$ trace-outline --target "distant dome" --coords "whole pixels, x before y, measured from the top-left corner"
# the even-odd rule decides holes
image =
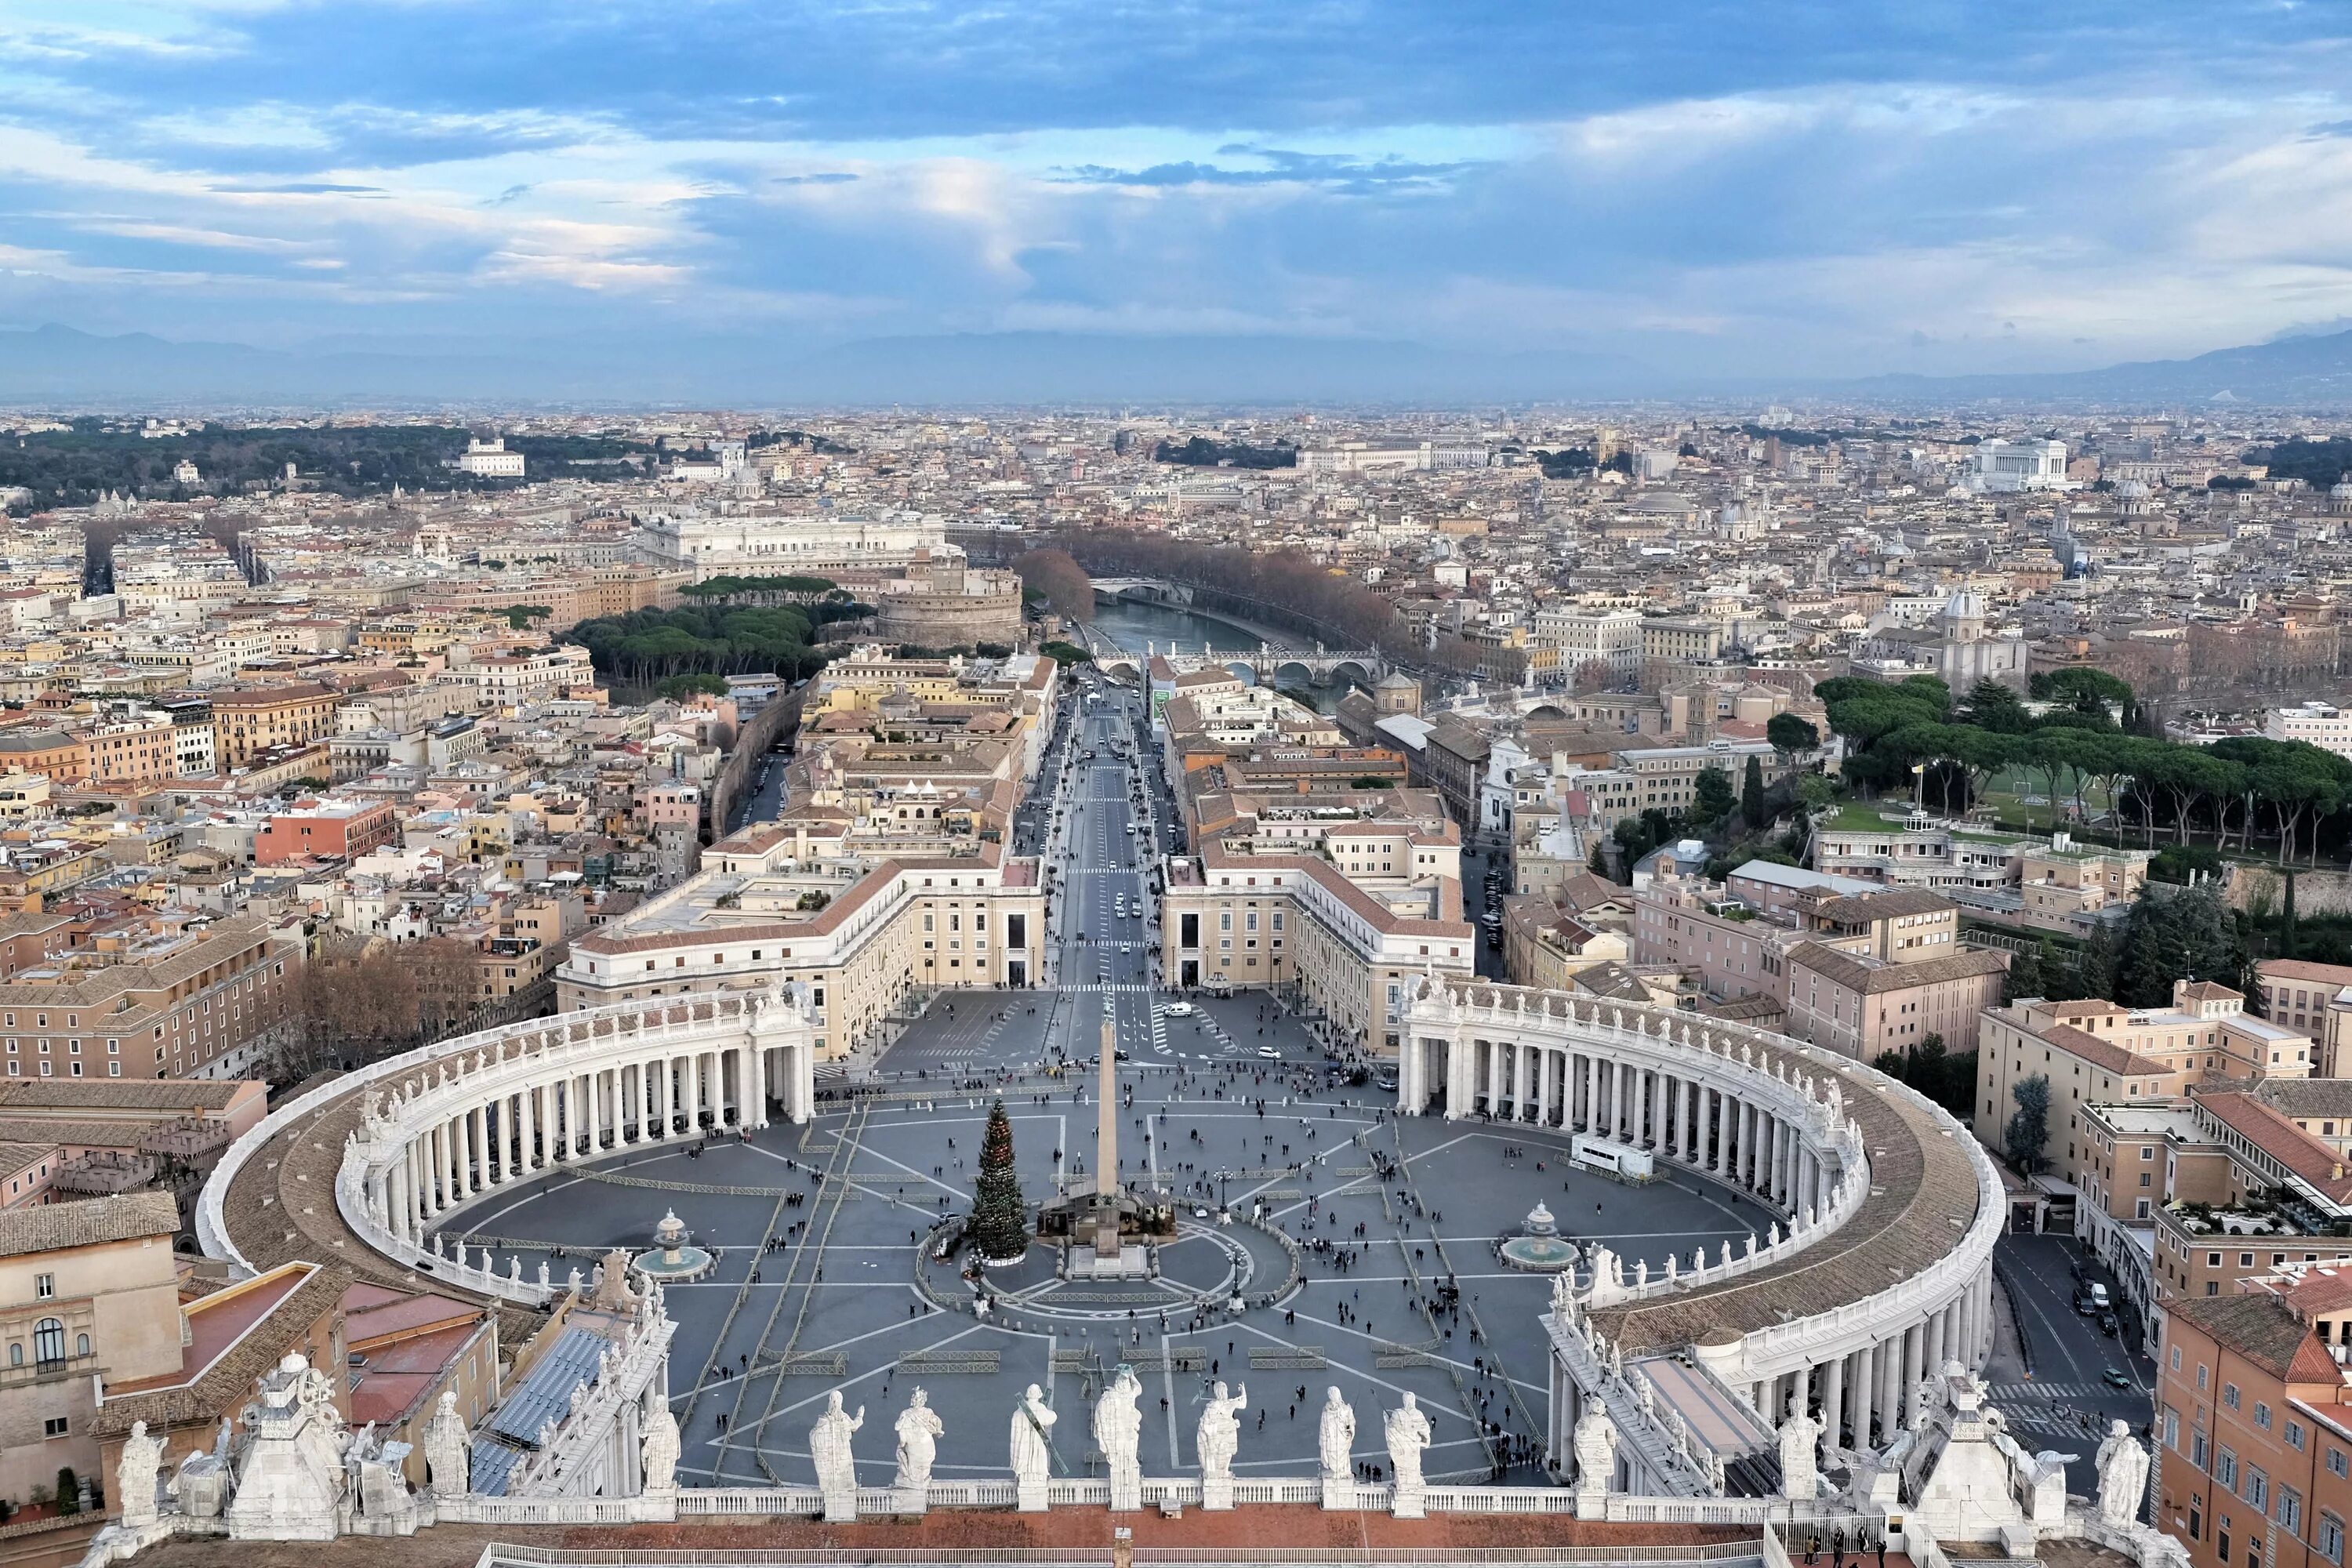
[[[1954,593],[1944,607],[1943,615],[1952,620],[1980,620],[1985,617],[1986,610],[1981,597],[1972,590],[1962,589]]]
[[[2116,485],[2115,492],[2118,498],[2127,500],[2146,499],[2151,492],[2145,482],[2136,479],[2126,479]]]
[[[2338,481],[2329,491],[2331,498],[2337,500],[2352,500],[2352,477]]]

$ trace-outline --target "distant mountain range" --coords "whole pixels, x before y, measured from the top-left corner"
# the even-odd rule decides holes
[[[1990,399],[2016,399],[2053,403],[2126,403],[2136,404],[2231,403],[2337,408],[2352,405],[2352,331],[2327,334],[2286,338],[2262,344],[2218,350],[2189,359],[2130,363],[2084,372],[1937,377],[1891,375],[1865,378],[1846,384],[1854,393],[1896,400],[1948,403]]]
[[[1671,376],[1623,356],[1552,352],[1498,353],[1440,349],[1405,341],[1284,337],[1097,335],[1026,332],[879,338],[814,348],[746,335],[432,346],[416,352],[343,344],[296,353],[227,342],[173,342],[142,333],[108,337],[50,325],[0,334],[0,404],[34,408],[130,410],[173,407],[504,405],[709,406],[1370,403],[1439,405],[1674,396],[1753,398],[1825,395],[1942,406],[1985,401],[2150,405],[2225,402],[2317,408],[2352,406],[2352,331],[2294,338],[2199,355],[2072,373],[1777,382]]]

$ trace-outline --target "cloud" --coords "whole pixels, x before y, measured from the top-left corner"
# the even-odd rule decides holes
[[[1346,195],[1367,195],[1401,190],[1438,190],[1461,174],[1494,166],[1475,160],[1425,163],[1393,155],[1369,159],[1340,153],[1319,153],[1228,142],[1216,150],[1220,157],[1240,156],[1260,160],[1262,167],[1238,168],[1218,163],[1186,161],[1127,171],[1098,164],[1083,164],[1057,171],[1055,177],[1073,183],[1139,186],[1233,185],[1237,186],[1299,185]]]
[[[12,312],[31,299],[73,321],[257,338],[296,331],[595,333],[785,319],[820,334],[1009,329],[1349,333],[1494,347],[1589,346],[1715,370],[1962,368],[1981,353],[2067,363],[2204,350],[2352,310],[2352,60],[2342,16],[2307,6],[2235,12],[2226,32],[2164,7],[2097,0],[2056,15],[2011,0],[1951,10],[1845,0],[1793,8],[1600,0],[1569,13],[1478,0],[1434,9],[1394,0],[1197,0],[1175,15],[1142,0],[1034,0],[1019,16],[847,1],[784,9],[750,0],[704,0],[688,25],[644,0],[583,7],[492,0],[449,7],[398,0],[21,0],[0,23],[0,202]]]

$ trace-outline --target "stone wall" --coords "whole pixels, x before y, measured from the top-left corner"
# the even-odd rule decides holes
[[[2284,906],[2285,878],[2278,868],[2233,862],[2227,869],[2223,889],[2224,900],[2232,908],[2277,914]],[[2295,904],[2298,915],[2352,914],[2352,873],[2305,867],[2294,872]]]
[[[756,763],[783,737],[797,732],[807,683],[803,681],[773,698],[740,727],[735,747],[715,778],[709,795],[709,815],[705,826],[708,842],[724,837],[730,816],[748,787]]]

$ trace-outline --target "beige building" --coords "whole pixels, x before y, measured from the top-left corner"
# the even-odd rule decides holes
[[[1161,909],[1164,973],[1181,989],[1272,989],[1320,1011],[1328,1038],[1377,1055],[1395,1054],[1398,1021],[1412,985],[1429,977],[1467,979],[1475,973],[1475,930],[1464,916],[1459,874],[1459,831],[1450,821],[1404,816],[1333,823],[1314,819],[1237,829],[1203,844],[1199,854],[1169,862]]]
[[[1030,985],[1039,980],[1045,943],[1045,900],[1034,860],[1007,857],[1001,843],[970,839],[965,853],[868,858],[842,853],[838,824],[830,841],[810,837],[803,824],[796,832],[776,825],[747,829],[706,850],[704,873],[576,940],[556,973],[557,1006],[564,1011],[664,994],[801,983],[807,984],[819,1026],[814,1046],[822,1060],[873,1039],[901,1005],[941,988]]]
[[[2049,1142],[2044,1153],[2055,1173],[2080,1187],[2093,1147],[2081,1115],[2085,1105],[2174,1100],[2203,1079],[2302,1079],[2309,1076],[2309,1040],[2243,1013],[2241,994],[2210,982],[2177,982],[2171,1008],[2137,1012],[2104,1000],[2050,1002],[2028,999],[1985,1010],[1980,1033],[1973,1131],[1990,1149],[2001,1150],[2017,1084],[2039,1075],[2050,1082]]]
[[[2352,967],[2273,957],[2257,963],[2263,1015],[2272,1022],[2309,1037],[2315,1046],[2315,1076],[2333,1079],[2352,1076],[2352,1058],[2344,1048],[2352,1039]]]
[[[146,1192],[0,1213],[0,1339],[5,1345],[0,1376],[0,1494],[22,1502],[37,1488],[53,1488],[61,1466],[100,1480],[100,1447],[90,1423],[100,1382],[150,1377],[177,1371],[181,1363],[180,1310],[172,1242],[179,1222],[170,1193]]]

